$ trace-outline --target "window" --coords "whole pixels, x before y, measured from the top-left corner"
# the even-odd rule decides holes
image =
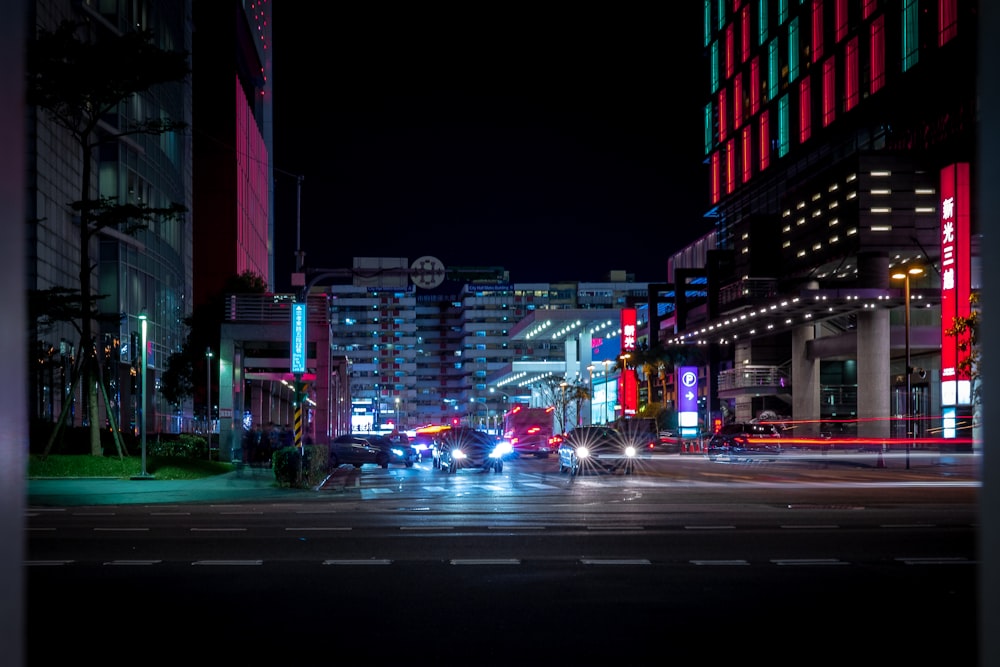
[[[788,53],[789,75],[789,81],[793,83],[799,76],[799,23],[797,17],[790,22],[788,32]]]
[[[710,200],[712,204],[718,203],[721,197],[720,186],[720,160],[719,151],[714,151],[710,157]]]
[[[834,121],[836,113],[836,98],[835,65],[834,59],[832,57],[823,62],[822,69],[822,123],[823,127],[827,127]]]
[[[778,110],[779,114],[778,121],[778,156],[783,157],[787,154],[789,149],[790,121],[789,116],[790,116],[788,96],[786,95],[781,97],[778,103]]]
[[[743,102],[744,96],[742,88],[742,73],[738,72],[733,79],[733,99],[732,103],[733,109],[733,124],[734,130],[739,128],[743,123],[742,113],[743,111]]]
[[[725,30],[725,78],[727,79],[731,77],[734,71],[735,63],[734,24],[729,24]]]
[[[875,11],[877,7],[877,0],[862,0],[862,18],[865,19],[869,18]]]
[[[805,76],[799,84],[799,139],[800,143],[804,143],[811,137],[811,105],[810,76]]]
[[[845,70],[844,77],[844,110],[848,111],[855,107],[859,101],[859,86],[858,43],[857,36],[847,42],[845,51],[844,66]]]
[[[744,184],[749,182],[752,176],[752,132],[751,125],[746,125],[741,132],[741,159],[742,181]]]
[[[726,194],[731,194],[735,187],[735,168],[736,170],[734,141],[731,139],[725,144],[726,174]]]
[[[759,155],[759,170],[762,172],[768,168],[770,155],[770,139],[769,112],[766,110],[761,113],[759,120],[759,133],[758,137]]]
[[[823,8],[822,0],[813,0],[811,10],[811,29],[812,51],[812,62],[817,64],[823,55],[823,24],[822,20]]]
[[[717,91],[720,85],[719,74],[719,55],[718,51],[719,47],[718,41],[714,41],[711,45],[710,52],[711,92]]]
[[[917,64],[919,60],[918,0],[904,0],[903,13],[903,31],[901,43],[902,53],[902,71],[906,72]]]
[[[768,50],[768,58],[769,62],[768,69],[768,100],[772,100],[776,98],[778,94],[780,81],[779,76],[779,55],[778,40],[774,38],[769,45]]]
[[[885,45],[884,16],[880,16],[873,21],[870,27],[870,93],[874,93],[882,88],[885,83]]]
[[[762,45],[768,40],[768,0],[759,0],[758,5],[758,45]]]
[[[741,32],[740,36],[741,48],[741,53],[740,62],[745,63],[749,57],[750,53],[750,41],[751,37],[750,24],[750,8],[749,5],[742,7],[741,16]]]
[[[713,144],[713,104],[709,104],[705,106],[704,115],[704,153],[707,155],[712,150]]]
[[[756,56],[751,62],[750,69],[750,113],[752,117],[757,114],[760,108],[760,96],[761,86],[760,75],[759,60]]]
[[[834,28],[835,42],[838,43],[846,37],[848,30],[848,0],[835,0],[834,15]]]
[[[957,35],[958,24],[957,7],[957,0],[939,0],[938,5],[938,46],[942,46],[952,39]]]
[[[718,96],[718,112],[719,138],[720,142],[725,140],[727,135],[727,115],[728,111],[727,106],[727,98],[725,89],[720,89]]]

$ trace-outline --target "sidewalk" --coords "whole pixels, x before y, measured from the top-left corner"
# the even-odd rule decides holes
[[[216,503],[298,499],[305,500],[320,499],[331,493],[340,493],[360,486],[360,471],[349,467],[338,468],[316,489],[299,489],[278,486],[272,469],[243,466],[231,472],[195,480],[159,480],[154,477],[146,479],[95,478],[31,478],[27,480],[27,506],[77,506],[185,502],[199,502]]]

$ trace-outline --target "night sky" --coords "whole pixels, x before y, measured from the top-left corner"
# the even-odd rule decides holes
[[[276,168],[275,283],[278,292],[288,289],[296,241],[296,174],[302,174],[301,243],[307,268],[349,268],[353,257],[437,257],[447,266],[504,266],[513,282],[600,281],[612,270],[628,270],[640,281],[666,281],[666,257],[712,228],[706,219],[708,182],[702,159],[702,98],[685,94],[702,88],[699,2],[670,3],[688,7],[689,16],[666,17],[648,8],[562,12],[536,8],[515,13],[506,4],[489,14],[482,4],[464,12],[427,9],[399,11],[397,6],[277,2],[273,13],[274,163]]]

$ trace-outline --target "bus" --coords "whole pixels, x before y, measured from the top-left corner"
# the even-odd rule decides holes
[[[537,407],[515,406],[504,415],[503,426],[503,437],[511,446],[516,455],[531,455],[537,458],[546,458],[552,453],[556,451],[557,446],[552,440],[554,432],[554,407]]]

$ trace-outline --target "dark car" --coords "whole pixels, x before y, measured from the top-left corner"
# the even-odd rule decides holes
[[[330,441],[329,446],[329,467],[332,469],[344,464],[352,465],[356,468],[360,468],[365,464],[375,464],[382,468],[388,468],[390,457],[388,453],[370,443],[366,438],[351,434],[343,434]]]
[[[705,449],[706,456],[711,460],[729,460],[736,458],[765,455],[776,455],[781,453],[782,448],[779,430],[774,425],[749,422],[747,423],[728,424],[724,426],[708,440]]]
[[[657,423],[655,419],[649,418],[627,418],[616,421],[615,427],[622,435],[628,443],[643,451],[657,451],[661,442]]]
[[[632,474],[636,460],[650,456],[646,451],[617,429],[605,426],[584,426],[575,428],[568,432],[558,446],[559,473],[568,472],[573,476],[584,473],[587,469],[613,471],[621,469],[625,474]]]
[[[377,447],[389,455],[389,463],[395,463],[402,464],[409,468],[420,459],[416,449],[410,445],[408,441],[404,443],[399,439],[395,439],[391,436],[377,435],[363,435],[372,445]]]
[[[496,442],[496,438],[484,432],[465,427],[456,427],[440,432],[435,438],[432,454],[432,467],[451,473],[466,469],[492,470],[497,473],[503,472],[504,458],[510,454],[510,444]]]

